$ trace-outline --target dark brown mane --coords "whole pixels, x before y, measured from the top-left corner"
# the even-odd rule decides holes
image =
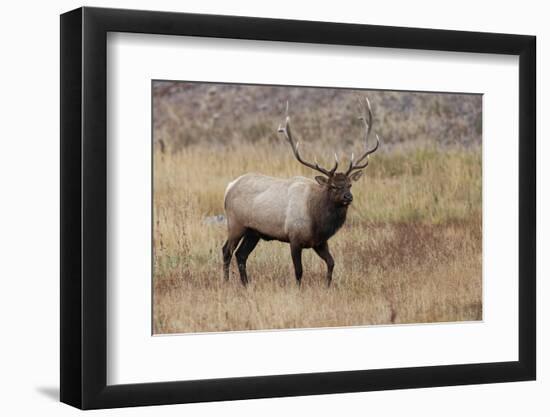
[[[312,220],[311,243],[310,247],[313,247],[327,240],[335,234],[342,226],[345,222],[347,214],[347,206],[339,206],[330,200],[328,190],[324,186],[321,192],[315,194],[308,202],[308,210]]]

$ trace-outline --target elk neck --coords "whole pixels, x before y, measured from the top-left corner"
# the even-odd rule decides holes
[[[313,241],[317,244],[321,243],[327,240],[339,230],[345,222],[347,213],[348,206],[338,205],[330,199],[329,192],[326,188],[322,187],[317,193],[313,193],[312,197],[309,202],[309,210],[312,221],[312,227]]]

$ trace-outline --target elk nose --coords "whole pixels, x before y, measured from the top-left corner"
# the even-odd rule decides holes
[[[353,200],[353,196],[352,196],[351,192],[346,192],[344,195],[344,200],[348,201],[346,202],[351,202]]]

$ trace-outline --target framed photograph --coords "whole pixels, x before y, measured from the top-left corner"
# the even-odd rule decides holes
[[[61,15],[61,402],[87,409],[533,380],[536,375],[535,37],[529,36],[259,18],[91,8],[81,8]]]

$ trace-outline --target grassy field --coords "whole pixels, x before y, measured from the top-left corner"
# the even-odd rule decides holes
[[[301,288],[296,285],[288,244],[261,241],[248,260],[250,284],[245,288],[241,285],[234,260],[229,283],[223,280],[221,248],[226,238],[226,225],[208,219],[223,213],[223,195],[227,183],[247,171],[282,177],[301,175],[311,177],[315,174],[295,162],[287,143],[273,138],[270,129],[263,135],[250,133],[256,140],[233,138],[227,141],[178,144],[169,141],[166,133],[176,128],[167,122],[155,126],[154,169],[154,225],[153,330],[154,334],[270,329],[478,320],[482,319],[482,207],[481,144],[474,141],[467,146],[442,144],[425,135],[418,141],[389,141],[372,158],[363,178],[353,185],[354,200],[345,225],[329,242],[336,263],[333,286],[328,290],[324,279],[325,265],[311,250],[304,251],[304,275]],[[331,140],[317,137],[315,150],[321,162]],[[171,99],[158,102],[155,110],[170,108]],[[184,124],[178,127],[191,134],[174,109],[172,120]],[[205,121],[204,131],[194,131],[199,136],[207,132],[210,121]],[[358,130],[353,147],[361,150]],[[313,155],[312,149],[306,146],[303,153]]]

